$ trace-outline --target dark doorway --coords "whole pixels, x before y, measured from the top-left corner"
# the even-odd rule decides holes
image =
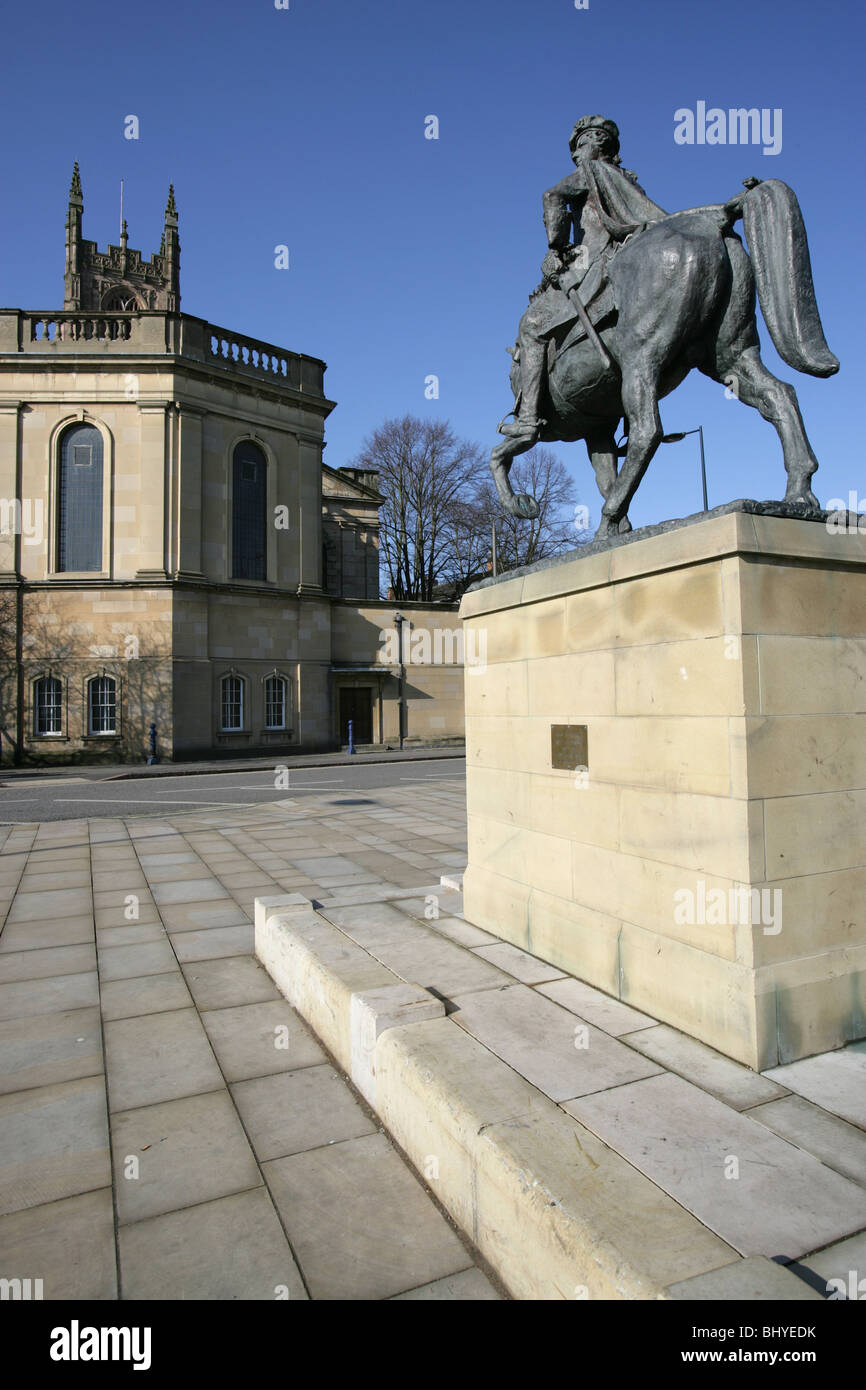
[[[348,721],[353,720],[353,740],[356,745],[372,743],[372,690],[368,687],[364,688],[342,687],[339,692],[339,737],[342,744],[348,744]]]

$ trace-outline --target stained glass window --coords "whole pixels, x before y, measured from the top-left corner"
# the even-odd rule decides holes
[[[241,579],[266,580],[266,460],[261,450],[249,441],[243,441],[235,447],[233,462],[232,525],[232,577]]]
[[[103,539],[103,446],[101,433],[94,426],[80,425],[67,430],[61,442],[58,483],[57,570],[74,572],[100,571],[102,567]]]

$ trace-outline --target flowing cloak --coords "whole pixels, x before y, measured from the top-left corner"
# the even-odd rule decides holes
[[[649,198],[637,182],[616,166],[603,160],[581,160],[580,168],[586,180],[588,196],[602,224],[614,241],[621,242],[628,236],[667,216],[666,212]]]
[[[588,200],[615,248],[629,236],[668,216],[667,212],[649,198],[633,176],[604,159],[580,160],[578,172],[586,189]],[[532,335],[547,338],[556,330],[573,323],[578,316],[567,291],[582,280],[581,299],[590,310],[591,322],[595,322],[610,309],[609,295],[602,292],[606,281],[606,263],[610,256],[602,255],[591,267],[588,274],[565,270],[555,286],[546,278],[530,296],[530,307],[524,320]],[[559,195],[560,206],[552,215],[559,220],[559,234],[565,241],[570,218],[565,205],[570,196],[563,186],[576,178],[572,176],[551,192]],[[584,334],[580,328],[568,338],[569,343]],[[573,193],[582,191],[578,181]]]

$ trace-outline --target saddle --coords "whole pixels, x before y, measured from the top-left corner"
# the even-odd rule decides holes
[[[612,289],[607,272],[608,265],[617,248],[611,247],[599,256],[584,274],[575,267],[569,267],[557,276],[554,284],[549,281],[542,285],[536,293],[546,289],[549,307],[542,336],[548,342],[548,366],[552,367],[554,358],[588,336],[568,291],[572,290],[580,296],[590,322],[594,326],[610,316],[615,309]]]

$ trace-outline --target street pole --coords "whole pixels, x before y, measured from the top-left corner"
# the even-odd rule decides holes
[[[679,442],[689,435],[697,433],[699,435],[700,451],[703,511],[709,511],[703,430],[701,425],[692,430],[673,432],[662,436],[661,443],[670,443]]]
[[[708,502],[707,483],[703,433],[702,426],[698,427],[700,447],[703,500],[703,508],[705,512],[709,510]]]
[[[398,638],[399,673],[398,678],[398,708],[399,730],[399,747],[402,752],[404,744],[404,690],[405,674],[402,629],[406,620],[399,611],[394,616],[394,621],[397,628]]]

